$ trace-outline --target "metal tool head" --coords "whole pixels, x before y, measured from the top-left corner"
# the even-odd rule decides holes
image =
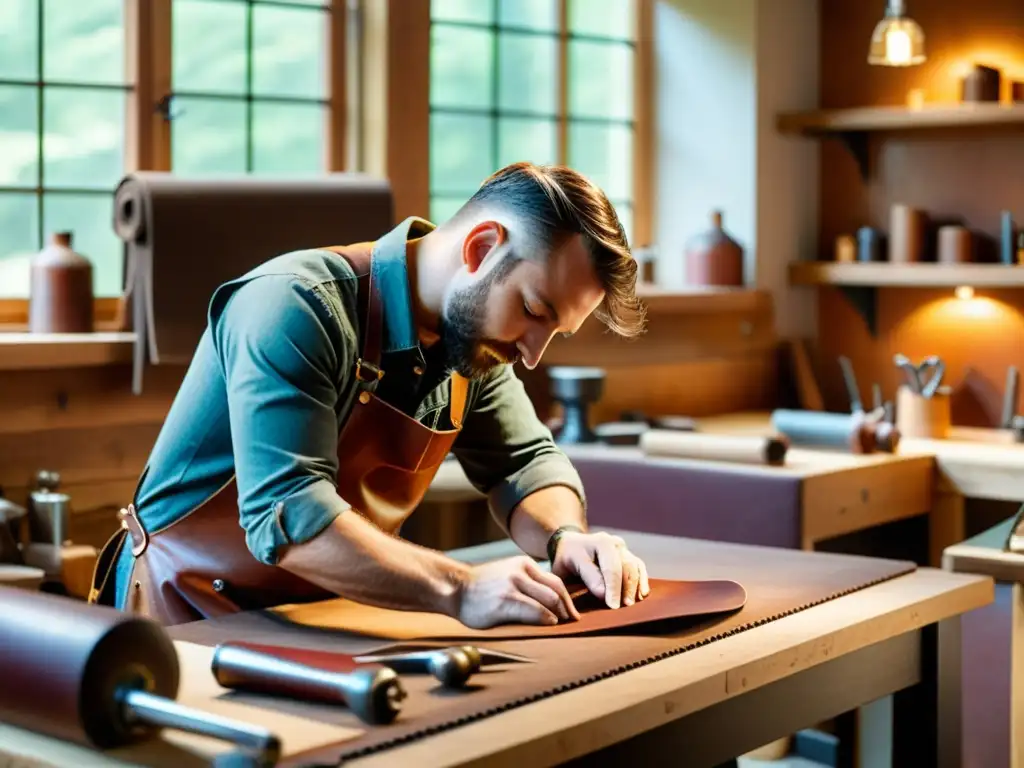
[[[945,363],[939,356],[929,356],[922,361],[917,367],[918,375],[918,380],[922,383],[921,394],[925,397],[930,398],[935,394],[942,382],[945,371]]]
[[[392,722],[397,716],[407,695],[396,672],[386,666],[370,665],[358,668],[349,673],[351,687],[360,690],[353,691],[354,695],[348,697],[349,707],[364,721],[371,724],[386,724]]]
[[[1024,505],[1022,505],[1014,517],[1004,547],[1004,551],[1020,554],[1024,554]]]

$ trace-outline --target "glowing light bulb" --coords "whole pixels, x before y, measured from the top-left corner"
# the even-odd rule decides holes
[[[910,36],[906,30],[898,26],[894,25],[887,30],[885,38],[885,55],[888,62],[892,65],[900,66],[909,64],[912,58],[911,53],[912,46]]]
[[[973,298],[974,294],[974,289],[969,286],[959,286],[955,289],[954,293],[957,299],[964,300],[969,300]]]

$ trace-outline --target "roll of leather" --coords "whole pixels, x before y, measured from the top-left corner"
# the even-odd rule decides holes
[[[650,456],[684,458],[750,464],[784,465],[788,442],[785,438],[777,436],[759,436],[715,434],[704,432],[684,432],[672,430],[650,429],[640,437],[640,446],[644,453]]]
[[[911,263],[921,261],[924,255],[925,235],[925,218],[923,212],[907,205],[897,204],[892,206],[890,213],[889,252],[889,261],[893,263]]]
[[[192,178],[163,172],[135,172],[124,177],[116,190],[113,229],[127,247],[126,293],[132,301],[133,325],[136,334],[134,389],[140,392],[143,363],[188,364],[206,325],[208,302],[217,286],[243,275],[265,261],[293,250],[376,240],[394,226],[393,203],[389,183],[359,174],[330,174],[304,179],[285,179],[244,176],[228,178]]]
[[[778,409],[772,412],[772,427],[788,438],[793,445],[840,448],[847,449],[856,454],[866,454],[876,451],[895,452],[900,439],[900,431],[888,422],[870,419],[863,413],[850,414],[784,409]]]
[[[947,225],[939,228],[937,238],[937,262],[947,264],[971,262],[972,258],[972,241],[970,232],[967,228],[957,225]]]
[[[154,622],[109,608],[45,593],[0,586],[0,721],[83,745],[107,748],[137,741],[147,735],[145,729],[127,730],[116,693],[122,685],[146,688],[150,693],[172,699],[178,694],[179,664],[176,650],[162,627]]]

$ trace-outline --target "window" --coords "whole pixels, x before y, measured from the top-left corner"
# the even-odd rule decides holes
[[[349,106],[345,98],[345,52],[352,56],[358,48],[342,39],[348,27],[344,0],[0,0],[0,318],[18,323],[26,317],[30,261],[55,231],[72,231],[74,247],[94,263],[94,294],[101,299],[120,296],[123,284],[123,248],[113,231],[112,200],[116,186],[127,170],[159,168],[190,175],[209,173],[309,174],[342,169]],[[127,72],[139,72],[140,83],[126,82]],[[145,146],[146,152],[129,156],[128,149]],[[142,102],[136,109],[129,98],[135,92]]]
[[[29,261],[54,231],[72,231],[74,247],[94,261],[94,287],[98,295],[119,295],[122,281],[122,252],[112,230],[112,191],[123,174],[124,120],[126,96],[131,86],[125,82],[123,0],[4,0],[0,5],[0,288],[0,298],[26,298],[29,292]]]
[[[430,187],[432,220],[440,222],[452,215],[490,173],[511,162],[564,163],[589,176],[611,198],[631,239],[633,216],[634,73],[636,0],[431,0]]]
[[[170,102],[172,170],[188,175],[250,172],[257,173],[314,174],[326,170],[329,106],[327,55],[331,12],[325,0],[173,0],[172,97]]]

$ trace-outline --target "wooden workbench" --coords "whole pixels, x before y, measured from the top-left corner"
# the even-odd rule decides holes
[[[960,712],[956,681],[959,664],[959,616],[992,601],[992,580],[986,577],[920,569],[670,657],[361,758],[346,759],[346,766],[550,766],[578,760],[585,765],[664,764],[666,755],[686,755],[685,764],[693,768],[709,767],[803,727],[893,694],[893,717],[864,743],[892,754],[892,765],[957,766]],[[15,754],[19,765],[57,765],[169,765],[160,745],[103,756],[23,731],[0,727],[0,754]],[[515,549],[506,541],[451,554],[465,561],[479,562],[510,554]],[[667,538],[627,533],[635,545]],[[862,765],[878,765],[879,754],[860,754]],[[706,547],[736,550],[738,545],[706,543]],[[758,548],[750,548],[749,558],[757,558]]]
[[[935,471],[935,477],[930,515],[930,564],[938,566],[947,547],[963,541],[966,535],[965,512],[965,499],[970,498],[1024,503],[1024,444],[1016,443],[1011,432],[1007,430],[952,427],[948,439],[902,438],[896,455],[903,457],[931,458]],[[706,431],[733,434],[760,435],[772,433],[771,414],[767,412],[748,412],[706,418],[698,420],[699,428]]]
[[[982,626],[986,642],[975,659],[965,658],[965,664],[974,674],[965,677],[963,708],[965,720],[971,731],[964,758],[964,765],[998,765],[1010,768],[1024,768],[1024,555],[1003,551],[1012,523],[1011,519],[965,541],[947,548],[943,560],[943,569],[954,572],[986,575],[995,579],[996,599],[992,605],[983,609],[985,622]]]
[[[572,461],[613,457],[627,465],[643,463],[693,470],[703,469],[737,477],[794,478],[799,481],[799,547],[809,550],[827,539],[927,513],[933,506],[933,461],[929,455],[896,455],[881,453],[860,456],[842,452],[792,449],[787,453],[785,466],[779,467],[645,456],[639,448],[601,445],[568,445],[563,448]],[[457,461],[448,459],[441,467],[425,498],[428,503],[458,504],[483,498],[470,484]],[[605,520],[603,524],[629,527],[626,521]],[[693,535],[688,530],[670,531],[674,535]],[[769,429],[766,416],[760,424],[762,432]],[[939,565],[938,554],[933,564]],[[747,422],[746,429],[755,429]]]

